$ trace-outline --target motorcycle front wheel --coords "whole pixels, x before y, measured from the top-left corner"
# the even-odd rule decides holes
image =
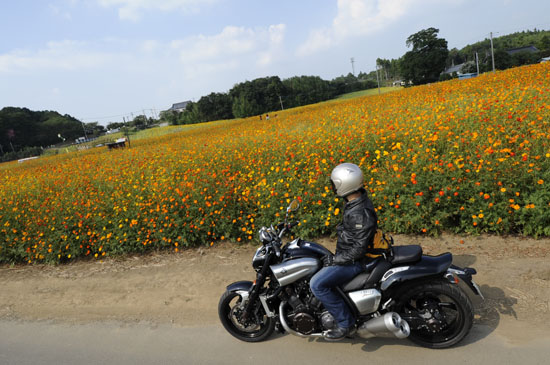
[[[396,310],[408,323],[411,329],[409,339],[422,346],[430,348],[447,348],[459,342],[467,335],[473,324],[473,304],[467,295],[457,286],[445,281],[433,281],[414,284],[407,287],[399,299]]]
[[[218,311],[219,317],[225,329],[233,336],[240,340],[248,342],[259,342],[268,338],[273,332],[275,328],[275,319],[267,316],[259,300],[253,306],[251,313],[247,319],[243,318],[244,310],[244,306],[242,302],[243,298],[236,292],[230,291],[226,291],[219,300]]]

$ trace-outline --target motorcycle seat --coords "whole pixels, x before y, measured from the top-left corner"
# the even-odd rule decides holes
[[[408,245],[404,246],[392,246],[393,255],[389,261],[394,265],[409,263],[414,263],[420,261],[422,257],[422,250],[421,246],[417,245]]]
[[[356,290],[374,287],[375,284],[381,279],[384,274],[391,266],[389,262],[381,258],[377,258],[366,264],[365,270],[350,281],[342,287],[343,292],[348,292]]]

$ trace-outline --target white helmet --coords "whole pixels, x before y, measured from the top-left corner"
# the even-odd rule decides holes
[[[350,163],[344,163],[337,166],[332,170],[331,177],[332,186],[335,193],[340,197],[344,197],[350,194],[360,190],[363,186],[363,174],[361,170],[357,165]]]

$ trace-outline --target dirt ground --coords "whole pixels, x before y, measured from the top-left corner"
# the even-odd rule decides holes
[[[115,321],[128,324],[142,322],[154,324],[172,324],[183,326],[217,325],[217,303],[226,286],[235,280],[254,280],[251,259],[256,247],[251,245],[237,245],[226,243],[209,248],[190,249],[179,253],[164,253],[98,261],[78,262],[62,266],[0,266],[1,293],[0,298],[0,320],[47,321],[75,324],[103,321]],[[502,335],[512,344],[549,336],[546,324],[550,319],[550,239],[538,240],[513,237],[463,237],[444,235],[436,238],[393,236],[397,244],[421,244],[425,253],[434,255],[449,251],[453,253],[455,265],[475,267],[478,272],[474,279],[480,286],[486,301],[472,297],[476,310],[475,323],[488,326]],[[334,250],[334,241],[324,238],[317,241]]]

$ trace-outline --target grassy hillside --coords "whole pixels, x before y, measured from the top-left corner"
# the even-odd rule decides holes
[[[457,80],[401,90],[387,94],[329,102],[279,112],[268,121],[251,118],[182,127],[178,132],[134,140],[130,149],[110,151],[100,148],[46,157],[20,164],[8,162],[0,171],[0,262],[64,262],[80,257],[98,257],[163,248],[177,250],[182,246],[209,245],[219,240],[252,241],[259,227],[281,219],[288,202],[295,197],[301,201],[299,234],[311,237],[332,232],[339,219],[341,203],[329,189],[329,173],[334,166],[345,161],[358,163],[366,175],[366,187],[376,207],[381,227],[391,232],[436,234],[444,230],[469,234],[484,232],[503,234],[550,235],[550,132],[550,64],[546,63],[483,75],[470,80]]]
[[[337,97],[336,100],[343,99],[348,99],[366,96],[371,96],[378,95],[378,88],[374,88],[376,89],[370,89],[344,94]],[[400,90],[402,87],[397,86],[399,87],[381,87],[380,90],[380,94],[383,94],[389,92]]]

